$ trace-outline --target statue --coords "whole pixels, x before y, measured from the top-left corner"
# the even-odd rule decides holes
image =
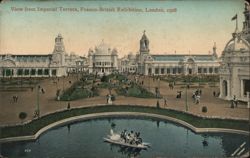
[[[112,98],[111,100],[112,97],[109,93],[108,98],[108,104],[112,104]]]

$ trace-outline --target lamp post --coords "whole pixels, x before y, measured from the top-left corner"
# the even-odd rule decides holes
[[[39,87],[41,86],[37,84],[37,101],[36,114],[39,119],[40,115],[40,111],[39,98],[40,100],[39,96],[39,92],[41,87]]]
[[[187,112],[188,110],[188,102],[187,104],[188,100],[187,95],[188,97],[187,92],[187,85],[188,87],[187,82],[186,80],[186,90],[185,94],[186,92],[185,99],[185,107]]]
[[[188,72],[186,82],[186,87],[185,94],[185,108],[187,112],[188,110],[188,93],[187,95],[188,90],[187,90],[189,85],[188,84],[190,83],[187,83],[188,81],[187,80],[189,80],[189,64],[187,68]]]
[[[250,108],[250,92],[247,92],[247,108]]]
[[[230,63],[227,63],[228,69],[229,70],[229,82],[227,85],[228,88],[227,88],[227,96],[228,98],[233,99],[231,98],[232,95],[231,95],[231,83],[233,82],[231,80],[232,80],[231,74],[232,75],[232,68]],[[230,59],[229,59],[229,62],[230,62]],[[228,84],[230,84],[228,85]],[[233,87],[232,88],[233,88]]]
[[[63,76],[63,93],[64,91],[64,82],[65,76]],[[78,81],[78,78],[77,79]]]
[[[160,94],[160,67],[158,63],[158,88]]]

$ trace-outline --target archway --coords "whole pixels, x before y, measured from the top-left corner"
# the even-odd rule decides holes
[[[195,73],[195,62],[193,58],[188,58],[187,61],[187,74],[189,74],[190,75]]]
[[[228,88],[227,84],[228,84],[226,80],[223,80],[222,85],[223,91],[222,91],[225,97],[226,96],[228,95],[228,91],[227,86]]]

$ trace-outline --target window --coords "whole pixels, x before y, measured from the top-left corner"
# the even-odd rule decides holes
[[[32,69],[31,71],[31,75],[36,75],[36,69]]]
[[[18,77],[19,76],[23,75],[23,69],[18,69],[17,72]]]
[[[11,69],[6,69],[2,70],[5,71],[5,75],[7,76],[11,76],[12,74],[12,73]]]
[[[170,68],[167,68],[167,74],[170,74]]]
[[[214,71],[216,73],[218,73],[218,68],[215,68]]]
[[[159,68],[155,68],[155,74],[159,74]]]
[[[161,68],[161,74],[164,74],[164,68]]]
[[[57,72],[57,70],[53,69],[52,71],[52,75],[55,76],[56,76]]]
[[[45,69],[44,71],[44,75],[49,75],[49,69]]]
[[[207,73],[207,68],[204,68],[203,71],[205,73]]]
[[[179,67],[178,69],[178,73],[181,74],[182,72],[182,68]]]
[[[151,74],[152,72],[151,68],[148,69],[148,74]]]
[[[25,69],[24,74],[25,76],[26,74],[26,76],[30,74],[30,73],[29,69]]]
[[[213,68],[211,66],[209,69],[209,73],[213,73]]]
[[[173,74],[176,74],[176,68],[173,68]]]
[[[202,73],[202,68],[200,67],[198,67],[198,73]]]
[[[243,86],[244,92],[243,90],[245,96],[246,94],[247,96],[247,92],[250,92],[250,80],[243,80]]]
[[[43,74],[43,70],[42,69],[38,69],[38,75],[42,75]]]

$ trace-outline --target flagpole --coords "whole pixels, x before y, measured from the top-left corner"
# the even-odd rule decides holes
[[[238,17],[236,13],[236,31],[238,31]]]

